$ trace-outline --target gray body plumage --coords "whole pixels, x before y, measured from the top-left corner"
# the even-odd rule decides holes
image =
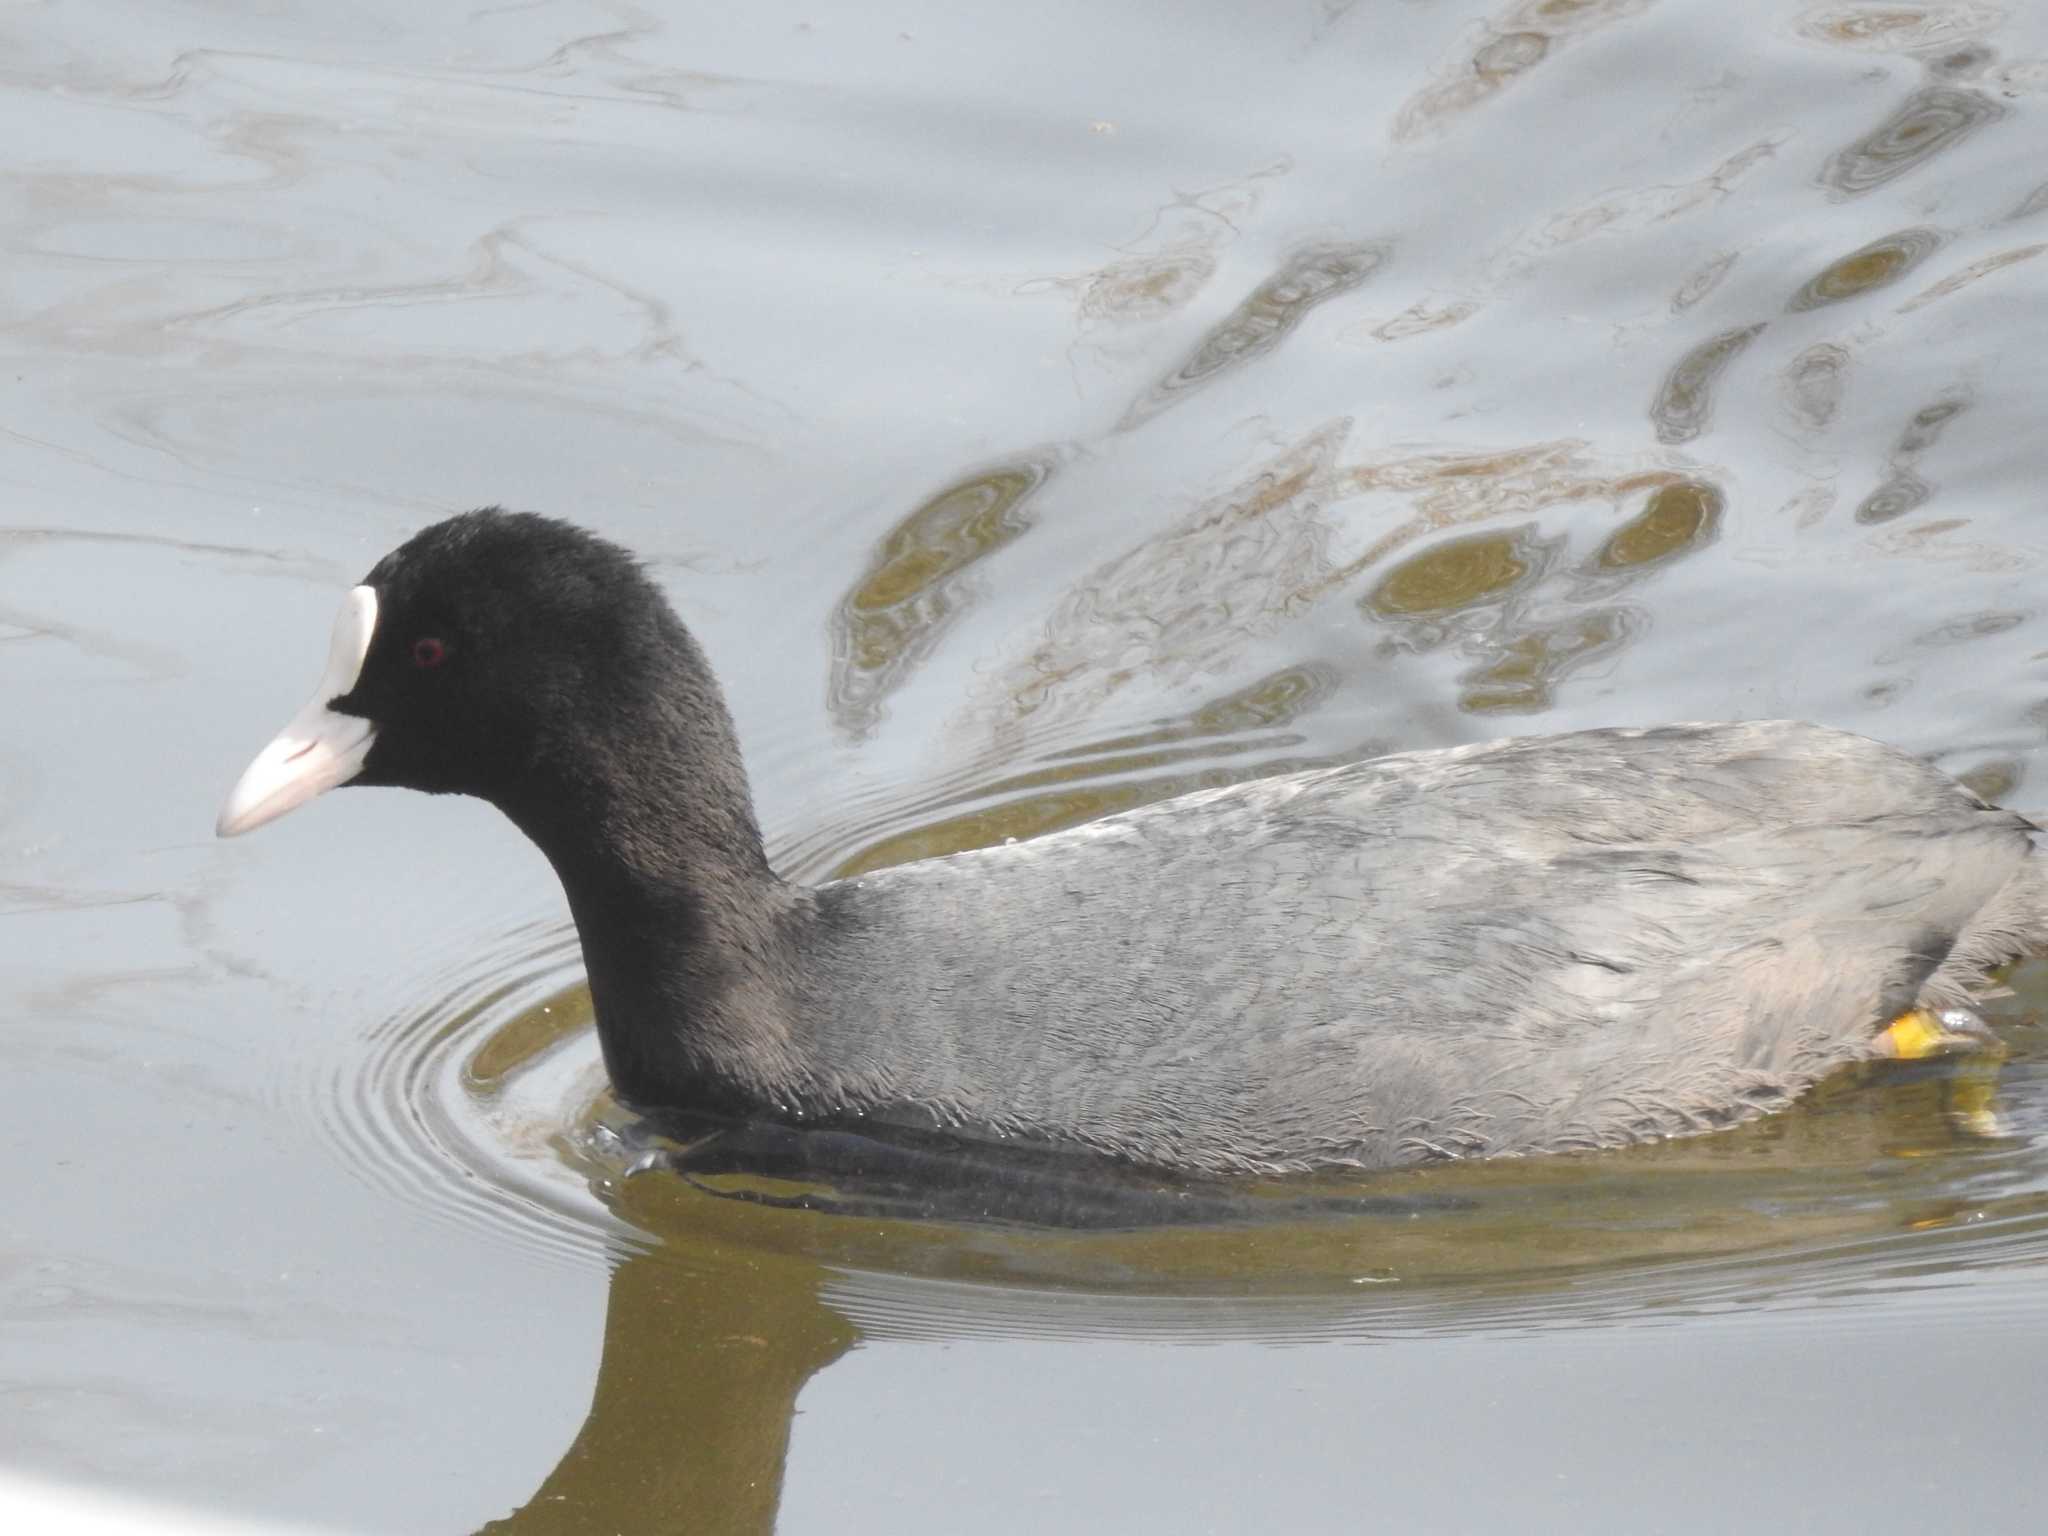
[[[1893,748],[1808,724],[1770,722],[1579,733],[1404,755],[1196,793],[1034,840],[899,867],[819,888],[790,913],[802,929],[787,993],[791,1106],[810,1112],[916,1113],[973,1130],[1083,1145],[1148,1163],[1232,1174],[1595,1148],[1723,1126],[1781,1105],[1835,1067],[1872,1056],[1883,1025],[1908,1006],[1961,1002],[1990,970],[2048,940],[2048,898],[2029,825]]]

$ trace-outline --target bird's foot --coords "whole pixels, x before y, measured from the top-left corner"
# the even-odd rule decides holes
[[[1877,1043],[1880,1054],[1910,1061],[1960,1054],[2002,1056],[2005,1048],[1985,1020],[1971,1009],[1951,1008],[1938,1010],[1915,1008],[1899,1016],[1879,1035]]]
[[[1957,1131],[1972,1138],[1995,1139],[2007,1134],[2007,1125],[1997,1108],[1996,1093],[1999,1065],[2006,1055],[2006,1047],[1982,1017],[1973,1010],[1961,1008],[1935,1010],[1916,1008],[1895,1019],[1878,1038],[1879,1051],[1906,1062],[1945,1057],[1965,1058],[1946,1069],[1944,1104],[1947,1117]]]

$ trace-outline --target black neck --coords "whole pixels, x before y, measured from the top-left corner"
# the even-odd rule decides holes
[[[628,723],[611,741],[581,736],[558,753],[540,749],[514,789],[492,797],[551,861],[564,887],[581,942],[607,1071],[621,1099],[646,1106],[745,1109],[770,1104],[799,1073],[791,1042],[797,923],[806,904],[768,866],[729,719],[707,672],[687,671],[637,708],[598,715]]]

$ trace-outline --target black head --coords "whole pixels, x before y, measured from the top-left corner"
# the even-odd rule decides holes
[[[728,742],[730,724],[696,646],[629,552],[570,523],[492,508],[463,514],[425,528],[377,563],[345,604],[320,692],[244,776],[221,816],[223,834],[245,831],[338,784],[386,785],[475,795],[494,801],[522,820],[525,803],[574,792],[594,776],[643,768],[635,759],[670,752],[676,723]]]
[[[572,525],[535,514],[487,509],[448,519],[419,533],[378,562],[363,581],[377,596],[376,628],[356,684],[329,704],[334,711],[371,721],[376,734],[355,782],[475,795],[503,802],[547,765],[571,759],[625,712],[635,712],[672,658],[681,626],[628,551]]]

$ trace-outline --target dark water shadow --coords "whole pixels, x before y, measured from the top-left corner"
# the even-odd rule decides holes
[[[585,1424],[526,1504],[480,1529],[497,1533],[693,1532],[703,1536],[750,1536],[774,1530],[797,1395],[814,1374],[842,1356],[859,1338],[853,1323],[818,1300],[827,1274],[822,1266],[786,1261],[766,1264],[751,1250],[701,1233],[686,1258],[658,1250],[631,1254],[612,1273],[601,1361]]]

